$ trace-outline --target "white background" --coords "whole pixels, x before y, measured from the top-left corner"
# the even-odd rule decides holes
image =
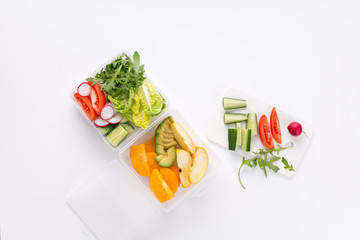
[[[217,175],[209,182],[207,192],[203,197],[186,201],[172,212],[163,216],[160,227],[149,232],[142,239],[360,239],[360,161],[359,156],[360,78],[360,2],[347,0],[331,1],[232,1],[206,2],[184,1],[180,4],[167,1],[8,1],[0,0],[0,113],[0,223],[2,240],[34,239],[41,240],[95,240],[65,203],[66,195],[75,186],[89,178],[116,156],[85,121],[69,100],[69,90],[79,83],[119,50],[139,51],[147,72],[199,133],[205,136],[206,127],[227,87],[237,87],[313,124],[315,131],[314,137],[299,169],[294,177],[290,179],[270,173],[266,180],[261,171],[243,171],[243,180],[247,187],[246,191],[240,187],[236,175],[241,160],[222,148],[212,145],[222,160],[223,166]]]

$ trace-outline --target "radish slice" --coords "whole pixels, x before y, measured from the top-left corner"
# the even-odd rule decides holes
[[[109,105],[105,105],[102,109],[100,113],[101,118],[105,120],[111,119],[114,115],[114,111],[113,107]]]
[[[109,123],[109,122],[105,120],[98,116],[96,120],[94,121],[94,125],[98,127],[104,127],[110,124]]]
[[[123,117],[121,113],[117,112],[116,115],[109,119],[107,121],[112,124],[116,124],[121,122],[123,118]]]
[[[90,84],[88,82],[84,82],[80,84],[77,90],[77,91],[80,95],[85,97],[90,95],[91,89],[92,88]]]
[[[104,107],[108,105],[109,106],[113,107],[113,104],[110,102],[109,102],[105,104]],[[118,112],[115,108],[114,110],[114,115],[112,116],[115,116]]]
[[[113,104],[110,102],[107,103],[103,106],[109,106],[113,107]]]

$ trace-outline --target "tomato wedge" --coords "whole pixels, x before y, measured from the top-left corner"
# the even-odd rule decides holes
[[[261,141],[262,141],[263,145],[270,149],[273,149],[274,147],[274,142],[272,137],[271,134],[270,126],[267,118],[266,115],[262,115],[259,121],[259,133]]]
[[[276,142],[279,142],[277,143],[281,144],[281,134],[280,125],[277,113],[275,108],[274,106],[271,112],[270,119],[270,127],[272,135]]]
[[[94,108],[95,112],[99,115],[106,102],[104,94],[99,84],[95,84],[94,86],[93,84],[91,91],[90,96],[93,108]]]
[[[74,97],[77,102],[82,108],[83,110],[86,114],[88,118],[92,121],[96,119],[97,117],[97,115],[94,109],[93,109],[91,101],[89,97],[85,97],[80,95],[79,93],[75,93],[74,96]]]

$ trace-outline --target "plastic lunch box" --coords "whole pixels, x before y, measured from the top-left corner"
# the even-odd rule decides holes
[[[68,204],[83,221],[94,234],[100,239],[117,239],[113,237],[123,237],[132,232],[131,229],[149,217],[154,218],[154,214],[161,212],[169,212],[185,200],[194,197],[200,196],[204,193],[207,182],[216,171],[220,168],[221,164],[220,160],[212,150],[198,135],[178,110],[172,109],[169,99],[160,91],[158,87],[154,84],[157,89],[166,100],[167,106],[162,113],[152,119],[148,128],[146,129],[137,128],[124,139],[116,149],[101,134],[78,105],[73,96],[77,88],[74,88],[71,93],[72,100],[76,107],[87,121],[99,134],[110,148],[110,149],[118,151],[118,159],[113,160],[102,170],[88,182],[81,187],[71,192],[68,197]],[[209,156],[209,164],[205,176],[198,184],[194,184],[187,188],[180,187],[173,198],[166,202],[162,203],[155,196],[149,186],[149,177],[144,177],[139,175],[132,166],[130,158],[130,146],[143,143],[154,136],[156,128],[160,122],[168,116],[172,116],[176,122],[180,123],[190,135],[196,146],[201,146],[206,148]],[[92,76],[123,53],[124,52],[120,52],[113,57],[99,68]],[[121,233],[119,231],[119,222],[123,225]],[[112,227],[114,221],[118,223]],[[137,211],[133,209],[143,209]]]

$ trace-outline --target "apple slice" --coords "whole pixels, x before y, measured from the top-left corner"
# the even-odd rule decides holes
[[[193,160],[192,166],[190,170],[190,182],[193,184],[195,184],[199,182],[204,176],[206,172],[208,165],[209,160],[208,157],[207,151],[203,148],[201,147],[197,147]]]
[[[177,149],[177,163],[180,174],[180,179],[182,187],[186,188],[190,186],[191,185],[190,178],[190,171],[192,164],[193,161],[191,155],[186,151],[181,149]]]
[[[179,124],[179,123],[175,122],[171,124],[171,129],[177,142],[181,148],[187,151],[192,155],[196,154],[195,153],[196,148],[191,138],[184,128]]]

